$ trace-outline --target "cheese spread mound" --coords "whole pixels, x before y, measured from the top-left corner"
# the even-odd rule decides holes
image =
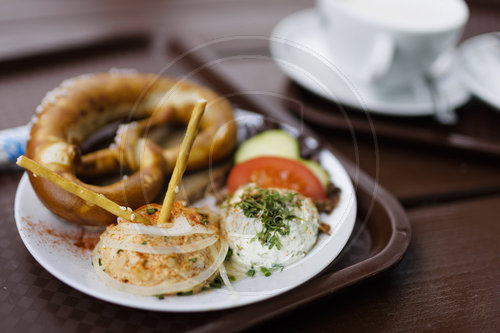
[[[318,211],[312,200],[294,191],[274,188],[261,188],[254,184],[249,184],[238,189],[224,205],[221,227],[226,233],[229,246],[232,251],[231,263],[242,271],[249,270],[259,267],[266,269],[276,269],[292,264],[305,256],[315,244],[318,235],[319,217]]]

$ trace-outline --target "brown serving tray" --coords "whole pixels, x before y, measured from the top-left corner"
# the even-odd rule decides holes
[[[353,233],[344,250],[327,268],[311,280],[292,290],[268,300],[234,309],[210,312],[183,314],[162,313],[126,308],[98,300],[72,289],[46,273],[27,252],[20,240],[10,247],[15,253],[14,259],[9,259],[9,267],[13,266],[20,277],[5,290],[10,322],[18,320],[17,328],[36,327],[50,331],[61,329],[63,323],[71,322],[73,326],[89,332],[93,328],[105,328],[120,327],[132,330],[138,327],[156,329],[169,328],[175,331],[225,332],[245,329],[327,296],[341,289],[383,272],[401,260],[410,242],[411,230],[406,214],[396,199],[356,166],[333,149],[328,143],[324,143],[325,147],[331,150],[345,166],[355,185],[358,202],[358,214]],[[89,72],[105,71],[113,67],[135,68],[141,71],[158,72],[166,64],[166,75],[186,75],[191,79],[201,82],[224,94],[239,106],[261,113],[278,121],[301,129],[305,135],[316,137],[313,132],[278,104],[255,95],[244,93],[244,87],[233,86],[233,79],[221,68],[204,67],[212,60],[214,55],[209,48],[201,48],[182,57],[182,61],[168,62],[177,56],[181,50],[191,50],[193,39],[178,39],[172,44],[154,40],[148,33],[125,36],[121,35],[115,39],[106,37],[106,44],[97,39],[95,44],[88,40],[80,47],[73,44],[70,51],[59,47],[52,52],[46,49],[38,56],[32,53],[0,62],[0,82],[11,91],[22,90],[24,98],[17,98],[5,106],[2,117],[16,114],[16,121],[10,120],[1,127],[20,125],[28,121],[45,92],[58,85],[63,79]],[[12,308],[22,308],[27,298],[32,300],[28,308],[39,314],[28,320],[22,318],[24,311],[13,311]],[[2,239],[19,239],[14,228],[8,228]],[[12,271],[1,270],[0,280],[11,281]],[[35,288],[40,292],[26,292],[21,300],[15,292],[21,288],[29,291]],[[0,256],[0,266],[5,267],[8,260]],[[12,216],[9,223],[15,223]]]
[[[434,148],[442,148],[448,151],[454,150],[471,154],[475,154],[496,159],[500,159],[500,133],[497,126],[500,122],[500,112],[474,97],[464,105],[456,109],[458,120],[456,124],[449,126],[439,124],[432,116],[416,117],[395,117],[370,114],[328,101],[311,93],[300,87],[295,83],[289,82],[286,88],[286,94],[295,99],[299,99],[304,102],[300,109],[296,108],[296,104],[292,103],[288,104],[289,109],[297,113],[301,113],[306,120],[312,124],[336,130],[347,131],[353,131],[358,134],[370,137],[376,135],[379,139],[388,140],[392,142],[401,142],[421,144]],[[344,115],[348,114],[348,118]]]

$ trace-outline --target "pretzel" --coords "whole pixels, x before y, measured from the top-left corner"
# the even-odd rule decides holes
[[[208,89],[192,83],[164,77],[127,71],[115,71],[110,73],[89,74],[65,81],[46,96],[37,110],[26,149],[27,156],[51,169],[67,179],[103,195],[121,206],[128,206],[134,209],[153,200],[161,189],[165,174],[172,172],[180,147],[162,149],[150,140],[142,136],[150,126],[159,126],[166,123],[187,124],[196,101],[202,98],[209,101],[200,125],[200,131],[194,143],[187,166],[191,170],[207,167],[210,163],[221,159],[231,152],[236,143],[236,131],[232,108],[228,101]],[[44,205],[58,216],[75,223],[86,225],[105,225],[115,222],[115,217],[101,208],[91,205],[44,179],[30,174],[30,180],[36,193]],[[108,148],[82,156],[79,145],[95,131],[108,123],[127,119],[137,120],[125,125],[119,130],[114,144]],[[94,175],[119,170],[125,168],[134,171],[132,175],[111,185],[101,186],[87,184],[78,179],[76,175]]]

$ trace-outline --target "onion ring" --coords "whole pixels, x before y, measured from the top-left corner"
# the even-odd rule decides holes
[[[200,250],[212,245],[219,239],[218,235],[214,235],[188,244],[181,245],[163,246],[154,246],[138,244],[131,243],[125,240],[106,239],[102,241],[102,246],[105,247],[117,249],[133,251],[141,253],[158,254],[188,253]]]
[[[165,228],[164,225],[152,226],[135,223],[127,222],[122,222],[113,229],[113,234],[133,235],[138,234],[148,235],[167,236],[186,236],[194,234],[212,234],[218,231],[214,229],[210,229],[200,225],[190,226],[187,228],[180,228],[175,224],[170,228]]]
[[[97,244],[92,257],[93,266],[99,278],[105,283],[111,287],[118,290],[136,295],[149,296],[167,294],[171,294],[179,292],[187,292],[201,286],[215,274],[223,263],[228,249],[228,245],[227,242],[221,239],[220,242],[220,248],[212,264],[206,269],[195,276],[173,284],[166,281],[153,286],[138,286],[118,281],[107,274],[99,263],[99,250],[102,246],[101,241]]]

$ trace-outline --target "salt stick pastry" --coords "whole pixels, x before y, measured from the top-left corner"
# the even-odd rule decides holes
[[[157,223],[165,223],[169,221],[176,191],[178,187],[186,168],[186,166],[194,140],[196,137],[200,123],[201,118],[206,108],[207,101],[201,98],[195,105],[182,143],[180,149],[171,179],[170,180],[168,187],[160,213]]]
[[[139,223],[150,224],[150,222],[146,218],[139,214],[134,213],[131,209],[121,206],[110,200],[103,195],[95,192],[80,185],[70,181],[51,170],[36,162],[24,156],[20,156],[17,160],[16,164],[32,172],[37,177],[41,177],[50,181],[66,191],[71,193],[79,197],[83,200],[92,205],[95,205],[105,210],[114,215],[122,218],[126,220]]]

